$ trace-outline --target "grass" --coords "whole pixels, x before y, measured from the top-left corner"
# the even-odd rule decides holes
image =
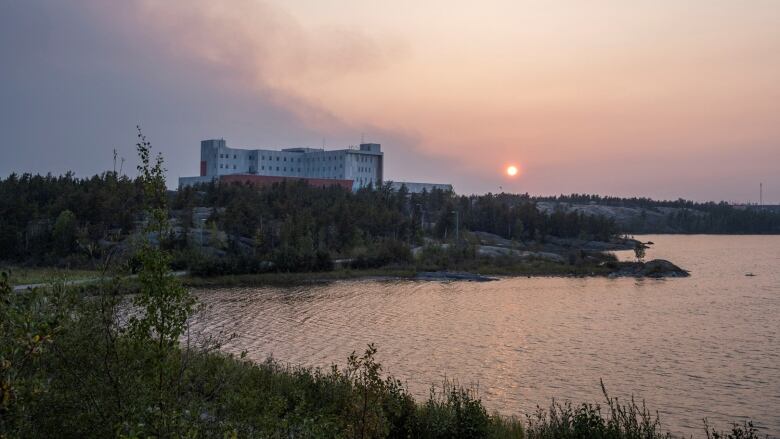
[[[100,272],[95,270],[73,269],[67,269],[52,267],[2,267],[0,270],[6,272],[10,273],[10,283],[17,285],[49,283],[61,280],[68,281],[95,278],[100,277]]]
[[[380,269],[339,269],[331,271],[291,273],[271,273],[215,276],[211,277],[187,276],[181,279],[184,286],[195,287],[273,285],[295,285],[309,283],[326,282],[338,280],[373,278],[411,278],[416,275],[416,271],[412,269]]]
[[[218,287],[268,285],[280,286],[354,279],[384,278],[410,279],[415,277],[417,273],[424,271],[438,271],[436,267],[423,267],[405,266],[368,269],[338,269],[330,271],[291,273],[271,273],[215,276],[211,277],[187,276],[182,279],[183,284],[190,287]],[[485,275],[510,276],[607,276],[612,270],[606,267],[593,264],[577,266],[539,260],[533,260],[505,265],[499,265],[484,263],[451,267],[448,271],[456,271],[469,272]]]

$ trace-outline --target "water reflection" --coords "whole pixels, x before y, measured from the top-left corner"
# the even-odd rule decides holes
[[[664,425],[677,432],[690,433],[701,428],[702,416],[721,423],[751,415],[772,433],[780,434],[780,348],[777,318],[780,307],[780,237],[651,236],[656,245],[647,256],[667,258],[692,271],[691,278],[659,280],[585,278],[511,278],[492,283],[389,281],[352,281],[292,288],[237,288],[199,291],[200,298],[208,306],[206,318],[198,324],[210,331],[227,330],[239,335],[225,348],[235,352],[246,350],[252,359],[262,360],[271,355],[284,362],[314,366],[342,365],[349,353],[373,342],[379,347],[379,358],[389,372],[404,380],[416,395],[425,396],[431,384],[439,383],[446,377],[479,387],[480,395],[489,407],[506,414],[529,413],[538,404],[547,404],[551,398],[601,402],[599,381],[602,377],[613,395],[625,397],[635,394],[660,411]]]

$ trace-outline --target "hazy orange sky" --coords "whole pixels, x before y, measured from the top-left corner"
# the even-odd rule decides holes
[[[159,1],[120,2],[0,2],[0,55],[11,62],[0,68],[0,93],[6,103],[0,111],[5,140],[0,151],[0,174],[21,171],[89,174],[109,168],[112,147],[131,160],[134,125],[139,122],[168,159],[169,178],[197,174],[198,139],[223,136],[232,147],[321,146],[337,148],[367,140],[383,143],[388,179],[451,182],[460,193],[504,190],[540,194],[580,192],[705,200],[758,201],[758,182],[764,182],[767,201],[780,202],[780,1],[407,1],[287,0],[283,2],[237,1]],[[509,163],[521,165],[521,176],[509,180],[502,171]]]

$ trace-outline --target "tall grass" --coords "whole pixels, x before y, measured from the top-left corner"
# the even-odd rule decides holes
[[[601,386],[606,402],[605,410],[598,404],[583,403],[577,407],[568,402],[561,404],[553,401],[547,410],[539,408],[533,415],[528,415],[527,437],[535,439],[573,438],[634,439],[648,439],[671,438],[670,434],[661,431],[660,422],[657,412],[654,416],[643,403],[640,407],[633,398],[626,404],[619,403],[618,399],[609,396],[602,381]]]
[[[560,403],[553,401],[547,410],[538,406],[535,413],[527,416],[527,423],[525,427],[525,437],[529,439],[650,439],[673,438],[670,433],[662,430],[659,415],[650,411],[643,401],[640,406],[633,397],[625,404],[620,403],[617,398],[610,397],[602,380],[600,385],[607,406],[603,407],[599,404],[583,403],[576,406],[570,402]],[[730,432],[722,432],[710,427],[705,418],[703,428],[707,439],[760,439],[758,431],[749,420],[741,425],[734,423]]]

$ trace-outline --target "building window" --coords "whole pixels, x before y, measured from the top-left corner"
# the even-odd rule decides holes
[[[235,160],[237,157],[237,156],[235,153],[233,157]]]
[[[279,167],[277,165],[276,170],[277,171],[279,171]]]
[[[279,161],[279,157],[277,155],[276,160],[277,161]]]
[[[236,165],[233,165],[233,169],[235,170],[236,169]]]
[[[285,167],[284,166],[283,171],[286,172],[287,168]]]
[[[264,166],[261,166],[261,170],[264,170]]]

